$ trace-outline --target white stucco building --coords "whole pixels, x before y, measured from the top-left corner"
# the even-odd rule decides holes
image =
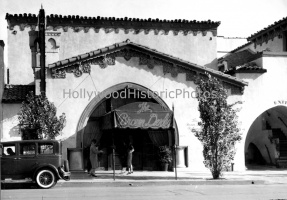
[[[242,139],[237,145],[234,170],[244,170],[251,164],[276,164],[285,162],[283,147],[284,141],[287,135],[287,83],[286,77],[287,73],[286,31],[287,18],[279,21],[248,38],[249,42],[218,59],[217,54],[217,29],[220,23],[209,21],[202,22],[192,21],[170,21],[155,19],[144,20],[140,19],[93,18],[74,16],[51,15],[46,17],[45,42],[45,78],[41,75],[39,50],[38,46],[39,32],[36,15],[26,14],[15,15],[7,14],[8,32],[8,42],[1,42],[0,62],[1,66],[1,76],[0,93],[2,114],[1,119],[1,141],[20,139],[17,115],[22,102],[29,91],[33,91],[37,94],[42,90],[41,81],[45,83],[44,89],[49,100],[56,104],[58,114],[65,113],[68,121],[59,139],[63,139],[63,151],[72,164],[71,169],[84,170],[85,162],[84,150],[90,143],[91,139],[96,138],[105,152],[100,165],[102,168],[109,169],[111,164],[111,152],[110,148],[112,139],[118,147],[124,142],[133,142],[135,147],[134,160],[135,170],[157,170],[155,147],[163,144],[171,146],[175,144],[179,146],[177,167],[197,171],[206,170],[203,164],[202,146],[189,129],[196,127],[199,120],[198,103],[194,95],[196,88],[196,77],[203,76],[206,71],[221,80],[229,92],[229,102],[243,101],[239,117]],[[127,126],[123,127],[119,118],[108,116],[111,111],[117,114],[124,110],[128,113],[138,113],[134,106],[146,105],[145,109],[157,116],[159,121],[151,123],[144,128],[138,120],[152,120],[131,114],[126,119]],[[175,132],[168,126],[164,126],[173,110],[174,105]],[[128,97],[110,95],[121,92],[132,95]],[[7,54],[8,60],[4,66],[3,51]],[[151,96],[136,96],[139,94],[156,94]],[[120,167],[121,163],[117,160],[116,165]],[[263,157],[258,161],[253,157],[259,157]],[[160,113],[166,114],[160,118]],[[117,121],[112,123],[111,119]]]

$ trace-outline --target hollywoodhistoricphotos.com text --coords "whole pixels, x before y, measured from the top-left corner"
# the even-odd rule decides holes
[[[93,98],[99,95],[102,98],[112,98],[116,99],[119,98],[123,99],[136,98],[140,99],[151,98],[155,98],[159,97],[164,99],[171,98],[169,99],[186,98],[196,98],[200,97],[207,98],[216,98],[217,94],[215,91],[211,92],[212,93],[208,92],[201,93],[198,91],[189,91],[184,89],[166,90],[168,89],[161,91],[141,91],[133,89],[124,89],[119,91],[115,91],[108,94],[105,94],[102,92],[97,91],[93,90],[87,90],[83,88],[76,90],[68,89],[64,89],[62,94],[64,99],[69,98],[73,98],[78,99],[76,98],[86,99],[86,97],[89,101]]]

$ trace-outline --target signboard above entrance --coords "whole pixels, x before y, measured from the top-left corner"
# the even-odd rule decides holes
[[[144,129],[168,129],[172,128],[173,120],[173,114],[171,110],[164,108],[159,104],[147,102],[134,102],[136,103],[131,103],[118,108],[108,113],[102,117],[102,129],[106,130],[116,128],[126,128],[137,129],[135,128]]]

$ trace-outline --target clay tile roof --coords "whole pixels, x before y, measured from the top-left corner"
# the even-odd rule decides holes
[[[221,58],[220,60],[221,64],[224,60],[225,61],[228,63],[228,68],[231,69],[235,67],[243,65],[256,59],[262,56],[262,53],[256,53],[249,49],[247,49],[245,50],[233,53],[231,53]]]
[[[125,18],[105,17],[99,17],[76,16],[72,15],[64,16],[55,14],[51,14],[46,16],[47,22],[47,26],[58,27],[64,26],[77,27],[92,27],[96,29],[105,28],[111,28],[118,29],[118,28],[139,30],[144,29],[144,30],[157,29],[167,31],[173,30],[176,31],[204,31],[211,30],[215,31],[220,24],[219,20],[216,22],[210,20],[204,21],[200,21],[192,20],[192,21],[177,19],[173,20],[147,19],[130,18],[126,17]],[[5,18],[8,22],[10,28],[16,25],[24,24],[32,26],[33,25],[37,25],[37,16],[34,14],[16,14],[14,15],[7,13]]]
[[[215,70],[186,61],[168,54],[163,53],[151,48],[135,43],[131,42],[128,38],[126,41],[119,43],[90,52],[86,53],[86,59],[89,59],[94,57],[98,57],[115,51],[118,50],[126,48],[126,47],[133,48],[143,51],[146,51],[157,56],[168,60],[173,63],[175,63],[184,67],[185,69],[190,70],[194,70],[202,72],[207,72],[211,74],[240,85],[248,85],[248,83],[242,80],[219,71]],[[50,64],[47,66],[51,69],[57,69],[67,67],[71,65],[75,62],[75,57],[72,57],[67,59]],[[76,62],[82,61],[79,57],[78,59],[77,57]]]
[[[279,30],[277,31],[281,32],[287,29],[286,26],[287,28],[287,17],[285,17],[280,20],[275,22],[271,25],[268,26],[254,34],[253,34],[247,38],[248,41],[252,41],[259,37],[263,36],[264,35],[272,34],[276,31]]]
[[[227,74],[228,74],[232,75],[236,73],[263,73],[267,72],[267,70],[262,68],[262,67],[257,66],[257,64],[252,62],[248,63],[246,63],[240,66],[238,66],[227,71],[224,72]]]
[[[27,94],[31,91],[35,92],[35,86],[33,85],[5,85],[4,91],[3,94],[2,102],[5,103],[20,103],[27,99],[26,98]]]

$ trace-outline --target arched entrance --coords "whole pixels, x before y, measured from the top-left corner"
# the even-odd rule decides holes
[[[111,165],[111,146],[116,145],[116,168],[118,169],[122,167],[121,156],[125,144],[132,142],[136,150],[135,150],[133,162],[135,169],[142,170],[156,170],[157,166],[156,157],[156,146],[161,145],[166,145],[170,146],[174,144],[178,144],[178,138],[177,129],[174,131],[160,128],[154,130],[150,128],[145,129],[137,127],[113,128],[106,128],[106,123],[116,119],[109,117],[104,119],[105,115],[110,112],[124,107],[127,105],[131,105],[139,103],[146,103],[149,105],[157,105],[163,110],[160,112],[168,112],[170,110],[163,100],[148,89],[142,86],[132,83],[122,83],[107,89],[92,100],[83,113],[77,127],[78,131],[77,138],[77,146],[84,149],[84,161],[88,160],[86,154],[89,150],[89,146],[92,139],[96,139],[100,143],[100,148],[104,150],[104,153],[99,164],[102,169],[110,169]]]
[[[267,110],[257,117],[252,124],[248,131],[245,143],[245,164],[248,169],[253,169],[265,167],[267,168],[280,167],[287,167],[287,107],[283,106],[277,106]]]

